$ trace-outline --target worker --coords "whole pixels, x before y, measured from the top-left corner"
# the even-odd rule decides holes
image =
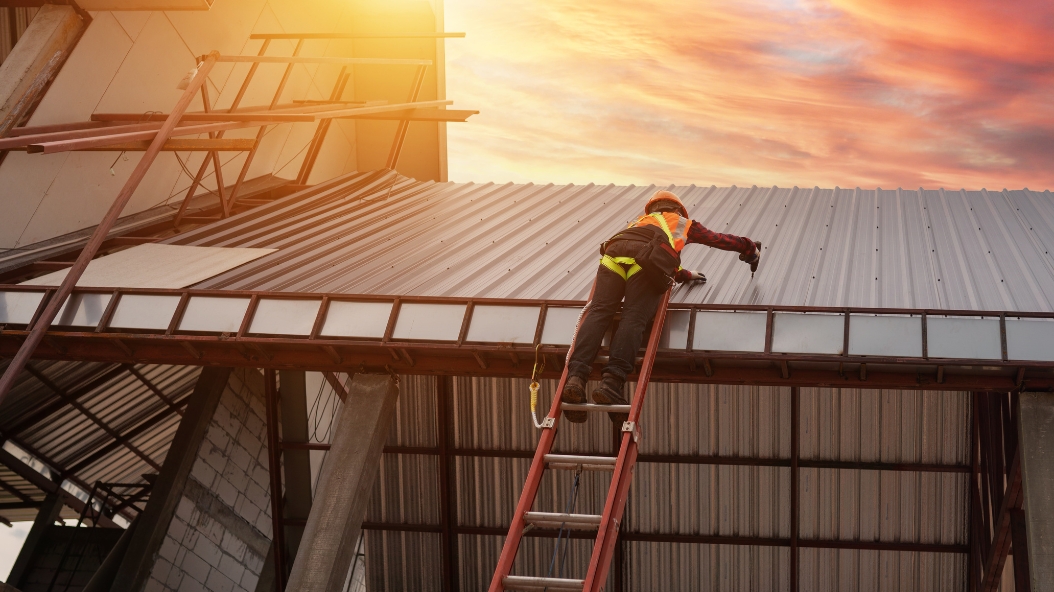
[[[670,191],[660,190],[645,205],[645,214],[601,245],[601,260],[591,298],[586,305],[567,360],[568,375],[562,394],[563,403],[584,404],[586,383],[604,336],[624,299],[621,320],[610,342],[609,361],[602,371],[602,382],[591,394],[594,403],[609,405],[628,404],[623,392],[628,372],[632,372],[645,328],[653,317],[664,294],[674,282],[706,282],[704,274],[680,268],[680,253],[686,244],[697,243],[728,251],[738,251],[740,259],[749,265],[752,273],[756,271],[760,258],[760,243],[743,237],[715,232],[690,219],[686,209],[678,197]],[[566,418],[574,424],[586,421],[585,411],[565,411]],[[626,421],[627,414],[609,413],[615,423]]]

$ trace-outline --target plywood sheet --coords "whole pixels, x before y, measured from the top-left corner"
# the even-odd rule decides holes
[[[157,244],[143,244],[93,260],[88,266],[77,285],[83,287],[160,288],[174,289],[187,287],[276,251],[276,249],[203,247]],[[65,277],[68,270],[61,270],[24,282],[25,284],[51,286],[59,285]]]

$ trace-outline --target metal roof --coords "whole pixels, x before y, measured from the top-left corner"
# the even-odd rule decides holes
[[[585,299],[595,270],[598,244],[637,216],[655,186],[575,186],[417,182],[390,172],[353,173],[224,220],[168,239],[171,244],[278,248],[279,252],[196,285],[203,288],[402,295],[558,299]],[[978,191],[729,187],[665,186],[682,197],[692,217],[713,230],[748,236],[765,244],[761,268],[754,279],[735,255],[700,246],[686,247],[683,266],[705,272],[708,284],[677,288],[673,302],[1020,311],[1054,311],[1054,201],[1048,191]]]
[[[22,374],[0,412],[0,435],[29,455],[30,462],[39,461],[51,477],[72,481],[71,488],[84,490],[82,499],[95,483],[144,483],[143,474],[155,472],[163,462],[178,425],[182,408],[187,402],[201,368],[188,366],[129,365],[34,360]],[[40,502],[45,495],[39,489],[4,466],[0,471],[0,481],[11,485],[33,501]],[[32,520],[36,513],[34,509],[0,511],[9,520]],[[0,504],[28,501],[4,487],[0,492]]]
[[[653,187],[462,184],[419,182],[386,171],[348,175],[166,240],[170,244],[278,248],[277,252],[196,285],[203,288],[402,295],[554,299],[585,299],[594,270],[597,244],[634,217]],[[713,229],[749,236],[766,245],[762,268],[754,279],[734,255],[692,245],[684,253],[685,266],[707,273],[708,285],[678,288],[674,301],[696,303],[1052,311],[1054,212],[1050,192],[690,187],[669,187],[683,197],[693,217]],[[801,388],[801,459],[967,465],[970,397],[960,392]],[[801,468],[801,538],[964,545],[967,537],[965,473]],[[645,463],[640,464],[627,511],[626,532],[786,538],[789,531],[789,467]],[[106,427],[67,405],[12,438],[65,469],[81,464],[80,482],[137,480],[150,464],[106,429],[125,434],[162,413],[167,404],[126,369],[106,364],[33,362],[39,373],[83,403]],[[788,388],[655,383],[647,403],[643,455],[693,455],[782,460],[789,458]],[[787,581],[788,548],[626,540],[624,561],[628,589],[779,588]],[[964,590],[967,558],[962,553],[801,548],[801,585],[808,589]],[[455,448],[531,452],[536,438],[526,410],[526,381],[503,378],[457,378],[455,382]],[[507,457],[455,457],[457,520],[461,528],[501,528],[513,511],[529,462],[514,455]],[[386,454],[368,518],[372,522],[439,525],[439,470],[435,454]],[[370,530],[367,537],[370,589],[439,589],[440,534]],[[389,446],[437,447],[433,377],[406,377]],[[487,583],[503,537],[496,534],[458,534],[462,588],[479,589]],[[27,373],[0,413],[2,434],[59,398],[39,378]],[[560,433],[558,447],[565,452],[611,453],[611,426],[601,417]],[[138,366],[138,370],[171,399],[184,401],[198,373],[192,367]],[[127,442],[156,463],[162,462],[178,418],[172,413]],[[527,538],[517,573],[545,573],[552,540]],[[569,482],[566,475],[546,480],[538,504],[561,505]],[[587,512],[603,500],[602,478],[587,475],[578,508]],[[589,543],[575,539],[569,564],[583,566]],[[0,501],[17,501],[13,493],[0,491]],[[33,490],[12,476],[15,488]]]

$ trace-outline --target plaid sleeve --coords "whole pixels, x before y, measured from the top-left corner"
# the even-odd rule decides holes
[[[751,258],[756,250],[754,243],[749,238],[716,232],[708,229],[696,221],[692,221],[687,234],[687,243],[696,243],[723,250],[737,252]]]

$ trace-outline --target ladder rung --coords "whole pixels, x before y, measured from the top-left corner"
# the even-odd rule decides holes
[[[568,590],[582,590],[584,587],[584,580],[546,577],[516,576],[509,576],[503,578],[502,583],[506,590],[536,591],[545,590],[563,591]]]
[[[583,404],[561,403],[561,409],[564,411],[588,411],[603,412],[626,413],[630,412],[630,405],[610,405],[588,404]]]
[[[525,512],[525,521],[538,527],[566,528],[571,529],[582,529],[589,530],[598,528],[603,516],[597,515],[562,513],[536,512]]]
[[[594,470],[598,471],[609,470],[613,470],[617,460],[616,457],[582,456],[576,455],[546,454],[544,458],[549,467],[555,469],[561,469],[576,470],[580,468],[583,470]]]

